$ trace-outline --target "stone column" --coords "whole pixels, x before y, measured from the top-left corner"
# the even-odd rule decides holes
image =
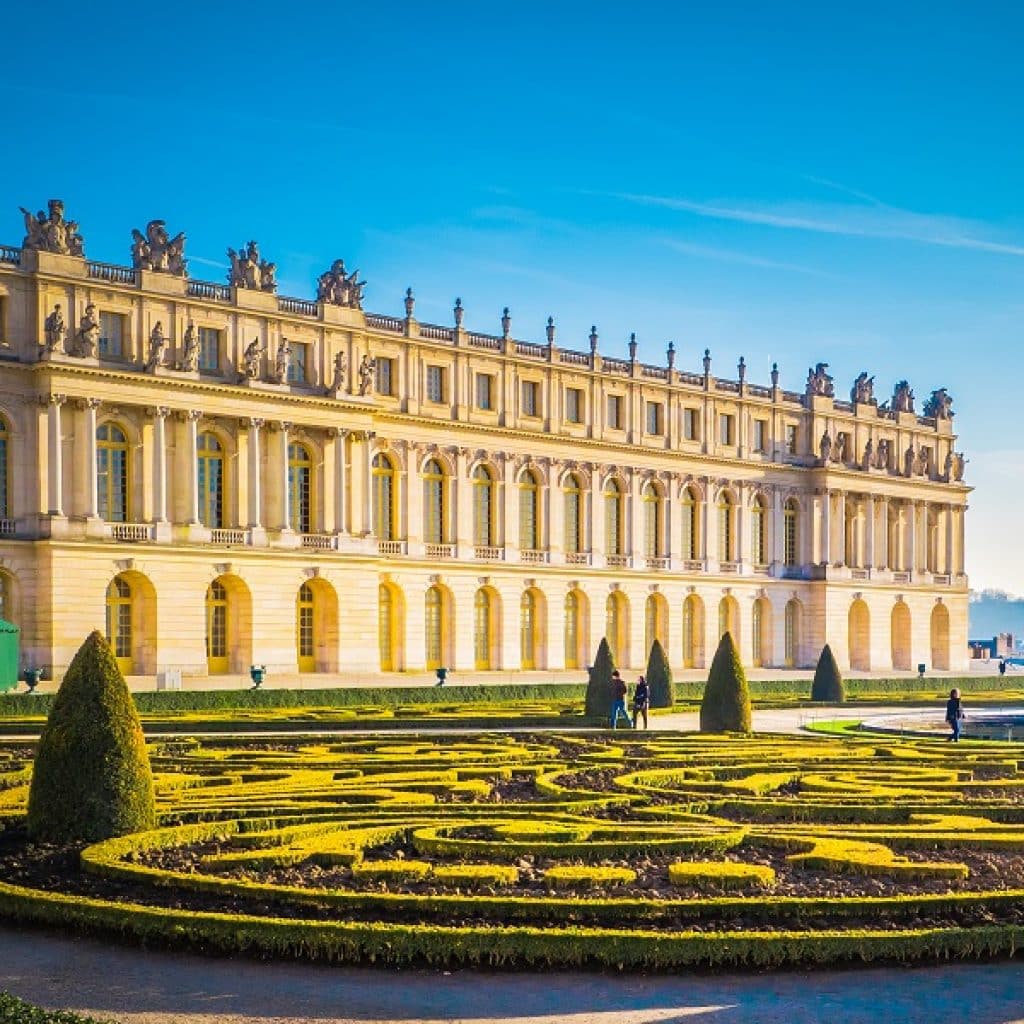
[[[864,500],[864,505],[866,518],[865,527],[864,562],[864,566],[869,569],[875,568],[875,548],[876,514],[874,495],[868,494]]]
[[[291,423],[281,420],[277,425],[278,429],[278,438],[279,484],[281,491],[280,514],[280,528],[282,532],[292,532],[290,517],[289,458],[289,434]]]
[[[826,489],[821,496],[821,503],[819,557],[820,563],[827,566],[831,564],[831,493]]]
[[[545,536],[546,536],[550,562],[554,564],[564,564],[564,553],[565,503],[560,481],[563,465],[552,460],[548,466],[548,482],[544,490],[544,502],[543,507],[546,524]],[[551,644],[549,639],[548,646],[549,650],[548,664],[551,668]],[[564,645],[560,643],[558,647],[564,651]]]
[[[470,454],[468,449],[460,447],[455,462],[455,479],[451,482],[452,490],[449,500],[454,504],[455,515],[454,530],[444,535],[457,544],[457,557],[462,558],[471,558],[473,553],[473,484],[469,474]],[[420,490],[422,502],[422,486]]]
[[[64,517],[62,449],[63,445],[61,408],[65,401],[65,395],[49,395],[47,409],[48,431],[48,451],[47,455],[48,469],[48,515]]]
[[[748,533],[750,521],[749,511],[747,507],[747,487],[743,484],[738,484],[737,489],[735,559],[739,566],[739,572],[743,573],[747,559],[748,539]]]
[[[768,560],[773,566],[773,574],[780,577],[783,573],[785,558],[785,518],[781,488],[777,486],[773,488],[772,505],[772,524],[770,532],[771,542],[771,549]],[[801,561],[799,553],[797,551],[797,562]],[[798,528],[798,540],[801,532]]]
[[[519,499],[518,468],[513,457],[507,457],[504,466],[504,518],[503,528],[497,539],[503,539],[506,559],[514,562],[519,560]]]
[[[837,561],[844,566],[852,564],[851,556],[852,552],[847,550],[847,496],[845,491],[839,491],[838,498],[837,518],[838,522],[837,549]]]
[[[251,529],[260,529],[262,525],[261,515],[262,507],[260,431],[264,424],[264,420],[259,418],[250,418],[246,421],[248,428],[248,481],[247,508],[248,524]]]
[[[719,522],[713,484],[710,480],[705,483],[704,500],[700,515],[703,538],[703,554],[706,570],[710,572],[717,571],[719,562],[718,541]]]
[[[917,507],[915,502],[909,500],[905,505],[906,520],[905,525],[903,563],[903,568],[912,573],[916,571],[917,565]]]
[[[344,428],[334,428],[332,432],[334,447],[334,476],[333,481],[334,513],[333,524],[325,524],[325,528],[339,534],[346,532],[347,518],[347,439],[350,432]]]
[[[882,521],[881,542],[881,556],[877,559],[879,568],[892,569],[892,554],[890,550],[889,510],[889,499],[883,496],[880,500],[880,517]]]
[[[97,412],[102,400],[95,398],[87,398],[82,403],[84,444],[80,446],[80,452],[82,479],[82,490],[85,504],[84,511],[87,520],[95,520],[99,518],[98,501],[97,418]],[[126,509],[126,518],[130,520],[132,516],[130,509]]]
[[[599,466],[593,465],[591,469],[589,512],[589,530],[584,530],[589,536],[592,566],[603,568],[606,564],[605,539],[605,519],[604,500],[602,486],[602,474]],[[584,500],[584,506],[580,514],[587,518],[587,504]]]
[[[639,472],[633,470],[626,495],[626,519],[628,543],[624,547],[625,554],[630,557],[629,565],[638,568],[646,568],[644,525],[644,510],[641,489],[642,480]]]
[[[965,505],[958,508],[957,522],[956,563],[956,571],[957,575],[963,575],[965,571],[965,523],[967,506]]]
[[[187,521],[189,525],[200,525],[198,466],[198,422],[202,414],[199,410],[191,410],[183,414],[186,437],[185,442],[186,457],[188,462],[189,500],[187,515]]]

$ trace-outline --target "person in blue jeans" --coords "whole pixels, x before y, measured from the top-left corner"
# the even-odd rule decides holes
[[[632,727],[632,722],[626,708],[627,687],[618,670],[614,670],[611,679],[611,692],[612,700],[610,716],[611,720],[611,728],[615,729],[620,715],[624,718],[628,727]]]
[[[964,716],[961,705],[960,691],[955,688],[951,690],[949,699],[946,708],[946,721],[949,725],[951,729],[951,734],[948,738],[949,741],[955,742],[959,741],[962,720]]]

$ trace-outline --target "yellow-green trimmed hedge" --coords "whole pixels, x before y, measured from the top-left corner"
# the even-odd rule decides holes
[[[726,861],[724,862],[679,862],[670,864],[668,870],[670,883],[679,886],[711,885],[723,889],[740,889],[759,886],[771,886],[775,881],[775,871],[767,866]]]

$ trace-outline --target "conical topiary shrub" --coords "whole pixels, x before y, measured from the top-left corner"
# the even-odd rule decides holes
[[[674,699],[671,669],[664,650],[659,640],[655,638],[651,648],[646,671],[646,679],[648,683],[650,694],[650,707],[655,708],[667,708],[672,706]]]
[[[700,730],[708,732],[751,732],[751,708],[749,690],[744,671],[731,633],[727,631],[722,637],[713,659],[700,710]]]
[[[830,702],[842,703],[845,699],[845,688],[840,670],[829,644],[825,643],[816,667],[812,685],[811,696],[811,701]]]
[[[607,638],[602,638],[589,677],[585,702],[585,715],[589,718],[608,718],[611,710],[611,678],[615,665]]]
[[[41,735],[34,765],[27,814],[28,833],[32,839],[57,842],[95,841],[155,827],[156,821],[152,773],[139,718],[132,698],[106,639],[96,630],[82,644],[65,675]]]

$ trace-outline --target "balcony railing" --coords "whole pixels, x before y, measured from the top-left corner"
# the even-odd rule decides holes
[[[502,344],[502,339],[498,337],[494,336],[471,333],[468,335],[469,346],[496,351],[500,351]]]
[[[869,569],[865,568],[851,568],[851,579],[864,581],[865,580],[869,580],[871,574]]]
[[[733,561],[725,561],[720,563],[719,569],[722,574],[738,574],[740,570],[740,563]]]
[[[16,520],[11,518],[0,518],[0,536],[13,537],[16,533]]]
[[[616,554],[608,554],[606,557],[606,564],[610,567],[614,567],[625,568],[629,566],[630,558],[628,555]]]
[[[449,343],[453,342],[454,330],[451,328],[430,324],[419,324],[419,335],[423,338]]]
[[[367,326],[378,329],[400,334],[404,333],[405,327],[405,322],[399,318],[383,315],[370,313],[366,315]]]
[[[474,546],[474,557],[481,560],[498,561],[504,559],[504,549],[500,547],[490,546]]]
[[[566,565],[590,565],[592,560],[592,555],[588,552],[567,552],[565,556]]]
[[[912,579],[912,575],[910,571],[894,571],[892,574],[892,583],[910,583]]]
[[[667,557],[653,556],[646,558],[646,569],[654,571],[663,571],[669,568],[670,561]]]
[[[447,543],[427,543],[425,546],[425,557],[430,560],[451,559],[455,557],[455,545]]]
[[[702,560],[694,559],[687,559],[683,561],[683,571],[692,573],[697,572],[703,572],[705,568],[704,562]]]
[[[248,531],[241,529],[222,529],[211,529],[211,543],[226,546],[244,546],[248,544]]]
[[[585,353],[566,350],[560,350],[558,354],[558,358],[561,363],[573,365],[589,366],[590,361],[590,357]]]
[[[88,277],[111,283],[133,285],[137,284],[137,271],[131,268],[94,261],[87,261],[87,271]]]
[[[330,534],[306,533],[301,535],[301,546],[305,549],[326,551],[335,550],[337,547],[337,536]]]
[[[0,246],[0,262],[16,265],[20,265],[21,259],[21,251],[19,248],[10,246]]]
[[[126,523],[116,522],[110,524],[110,534],[112,539],[116,541],[137,543],[152,541],[154,534],[152,525],[143,523]]]
[[[406,542],[403,540],[378,540],[378,553],[384,556],[403,556],[406,552]]]
[[[283,296],[278,298],[278,307],[279,311],[296,315],[311,317],[317,317],[319,314],[319,307],[316,301]]]
[[[520,549],[520,560],[525,563],[534,564],[543,564],[548,562],[549,558],[548,552],[543,550],[529,549]]]
[[[217,283],[198,280],[189,280],[187,284],[187,294],[192,297],[208,300],[226,302],[231,302],[231,291],[230,286]]]
[[[933,577],[934,584],[948,586],[952,584],[952,578],[951,574],[935,574]]]

